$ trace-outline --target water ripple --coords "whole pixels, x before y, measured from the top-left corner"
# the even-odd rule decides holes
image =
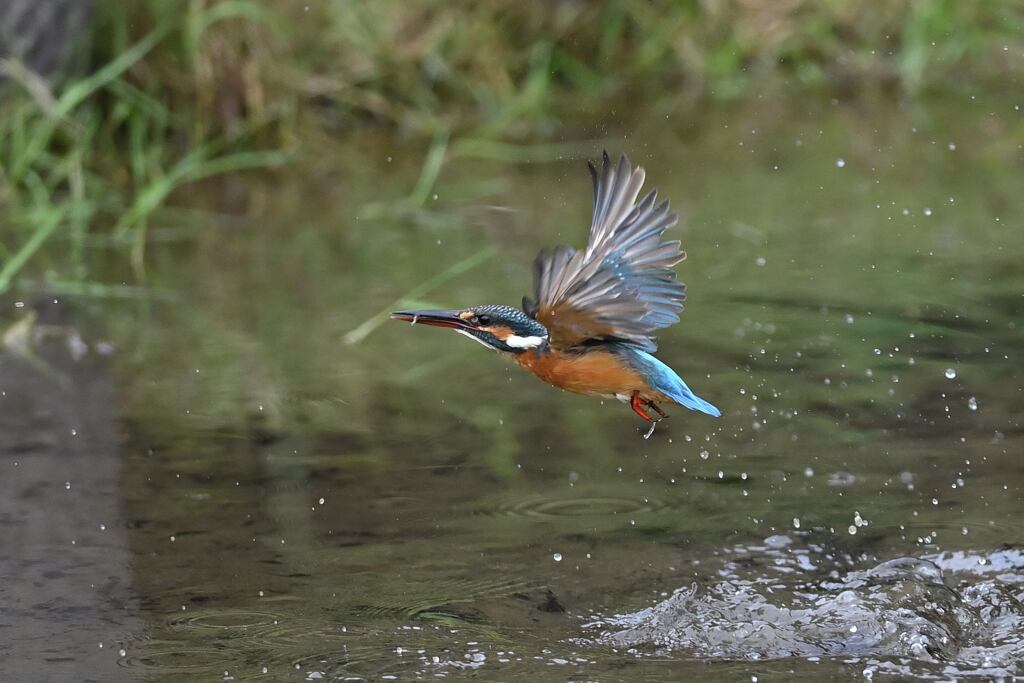
[[[507,501],[498,506],[497,513],[507,515],[551,519],[571,517],[603,517],[617,515],[633,515],[656,512],[666,507],[665,503],[654,498],[600,497],[553,498],[540,496],[532,496],[524,499]]]

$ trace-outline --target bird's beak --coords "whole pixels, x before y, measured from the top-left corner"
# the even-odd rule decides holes
[[[473,329],[473,326],[458,315],[464,311],[454,310],[417,310],[415,311],[403,311],[390,313],[391,319],[408,322],[412,324],[422,324],[426,325],[459,329]]]

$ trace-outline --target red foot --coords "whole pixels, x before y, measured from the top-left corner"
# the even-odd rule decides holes
[[[639,391],[633,391],[630,402],[631,409],[648,422],[653,422],[654,420],[648,412],[644,410],[644,406],[651,406],[655,408],[659,414],[664,415],[664,413],[650,402],[640,398]]]
[[[657,421],[644,409],[647,408],[653,409],[659,416],[659,420],[669,417],[654,401],[641,398],[639,391],[633,391],[630,402],[631,409],[648,422],[653,422]]]

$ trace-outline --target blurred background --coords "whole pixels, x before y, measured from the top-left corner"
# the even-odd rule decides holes
[[[6,0],[0,7],[0,603],[0,678],[16,680],[312,680],[316,677],[667,680],[694,675],[765,680],[835,676],[1020,675],[1024,652],[1021,386],[1022,253],[1024,13],[1019,2],[714,0],[513,3],[496,0],[136,0]],[[630,410],[553,391],[468,342],[384,321],[395,307],[515,303],[530,290],[530,262],[542,246],[584,243],[592,196],[585,159],[626,152],[685,219],[677,231],[691,257],[678,268],[691,293],[681,324],[662,335],[660,356],[725,413],[720,420],[678,413],[647,442]]]

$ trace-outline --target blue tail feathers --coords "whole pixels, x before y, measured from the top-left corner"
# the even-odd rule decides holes
[[[722,414],[717,407],[694,394],[683,380],[668,366],[650,354],[635,348],[629,348],[624,354],[629,364],[645,376],[652,388],[668,396],[678,403],[692,410],[702,412],[717,418]]]
[[[677,376],[678,384],[678,390],[674,393],[662,388],[658,388],[664,393],[670,396],[679,403],[687,408],[705,413],[715,417],[720,417],[721,413],[717,407],[705,400],[695,395],[689,388],[682,379]]]

